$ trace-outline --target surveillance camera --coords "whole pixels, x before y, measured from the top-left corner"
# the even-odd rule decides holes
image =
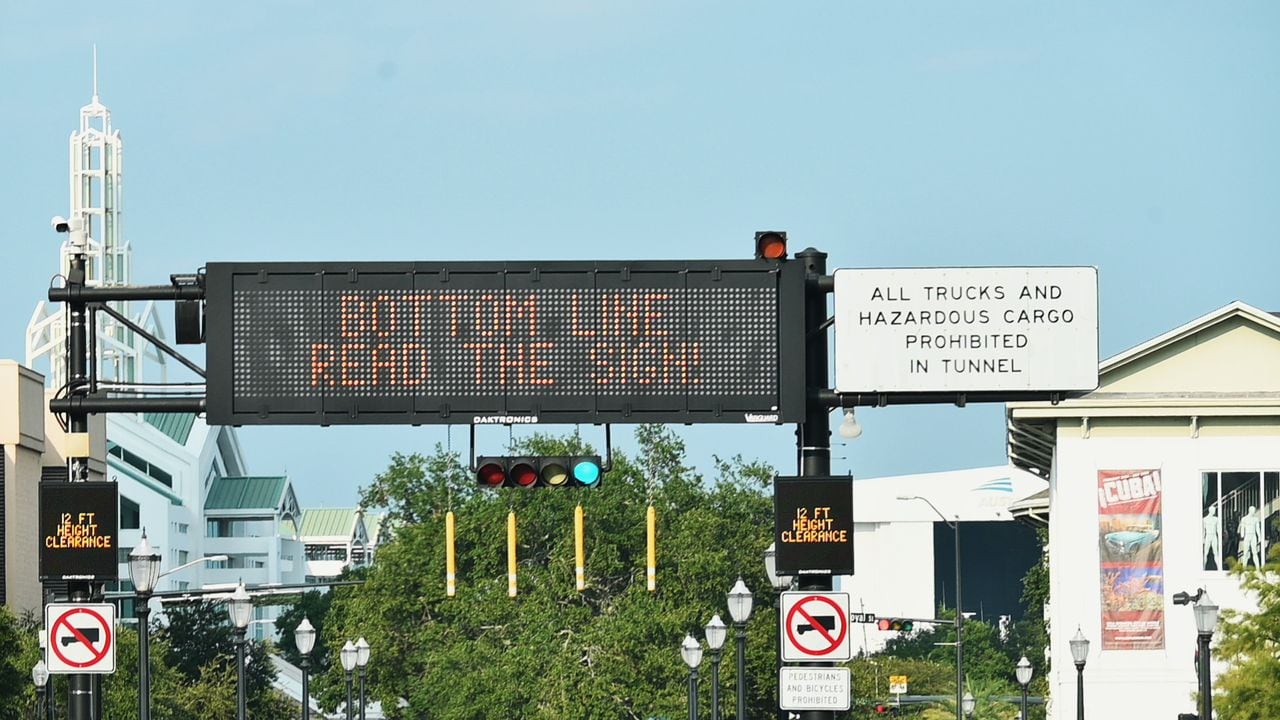
[[[56,232],[61,233],[70,233],[70,224],[68,220],[60,216],[54,216],[51,220],[51,225]]]

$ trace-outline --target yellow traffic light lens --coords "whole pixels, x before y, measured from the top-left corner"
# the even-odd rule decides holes
[[[549,463],[544,465],[541,471],[541,476],[544,483],[550,486],[558,487],[566,484],[569,478],[567,469],[562,465],[558,463]]]

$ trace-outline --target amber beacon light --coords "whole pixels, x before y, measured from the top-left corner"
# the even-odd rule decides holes
[[[786,258],[787,253],[787,235],[785,231],[756,231],[755,236],[755,258],[760,259],[778,260]]]

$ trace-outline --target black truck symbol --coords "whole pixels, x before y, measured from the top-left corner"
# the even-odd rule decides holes
[[[829,631],[835,631],[836,616],[819,615],[812,618],[816,624]],[[797,634],[802,635],[808,632],[814,631],[816,629],[813,624],[805,623],[797,626]]]
[[[99,628],[75,628],[80,634],[92,644],[96,644],[99,640],[100,632]],[[74,634],[60,637],[60,644],[64,647],[69,646],[79,641],[79,638]]]

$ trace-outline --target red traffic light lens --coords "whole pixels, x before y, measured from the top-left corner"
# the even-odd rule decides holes
[[[478,477],[481,484],[487,485],[493,487],[502,486],[506,476],[505,470],[500,464],[494,463],[488,463],[481,466],[478,472]]]
[[[762,232],[757,235],[756,242],[756,251],[757,257],[773,260],[781,259],[785,257],[787,253],[786,235],[778,232]]]
[[[538,478],[538,473],[533,466],[526,463],[519,463],[514,466],[511,471],[511,477],[513,482],[520,487],[530,487],[534,485]]]
[[[892,629],[892,621],[888,619],[879,619],[877,623],[878,629],[882,631],[888,631]]]

